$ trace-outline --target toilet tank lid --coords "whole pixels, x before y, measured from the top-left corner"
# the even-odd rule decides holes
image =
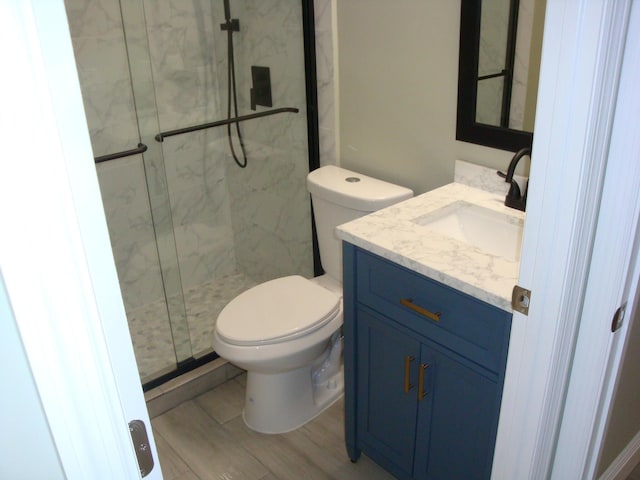
[[[413,191],[404,187],[335,166],[324,166],[309,173],[307,177],[307,188],[310,193],[330,202],[349,208],[366,212],[372,212],[412,197]]]

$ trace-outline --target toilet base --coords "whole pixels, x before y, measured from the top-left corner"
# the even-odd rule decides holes
[[[249,428],[258,432],[272,434],[284,433],[297,429],[324,411],[342,396],[344,387],[344,380],[342,367],[337,373],[321,384],[313,385],[310,366],[306,366],[295,370],[279,373],[267,373],[247,372],[247,384],[243,417],[246,424]]]

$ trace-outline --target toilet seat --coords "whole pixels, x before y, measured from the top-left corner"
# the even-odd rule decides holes
[[[340,313],[340,298],[326,289],[300,276],[295,275],[280,278],[263,283],[244,292],[231,301],[221,312],[217,321],[216,330],[219,337],[230,344],[251,346],[278,343],[304,336],[328,323]]]

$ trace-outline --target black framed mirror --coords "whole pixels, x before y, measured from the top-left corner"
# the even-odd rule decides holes
[[[535,104],[545,4],[544,0],[461,0],[460,44],[456,140],[512,151],[531,146],[533,137],[533,120],[535,116]],[[524,7],[524,16],[518,21]]]

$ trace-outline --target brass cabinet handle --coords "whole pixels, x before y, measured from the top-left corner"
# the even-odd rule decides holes
[[[400,303],[404,306],[411,309],[417,313],[437,322],[440,320],[441,312],[432,312],[417,305],[413,303],[413,299],[409,298],[400,299]]]
[[[410,365],[413,360],[415,360],[415,356],[409,356],[409,355],[405,357],[404,366],[404,393],[407,394],[413,387],[413,386],[410,382]]]
[[[420,401],[424,399],[428,394],[429,393],[424,391],[424,383],[425,371],[429,368],[430,364],[421,363],[419,367],[419,371],[418,392],[418,398]]]

